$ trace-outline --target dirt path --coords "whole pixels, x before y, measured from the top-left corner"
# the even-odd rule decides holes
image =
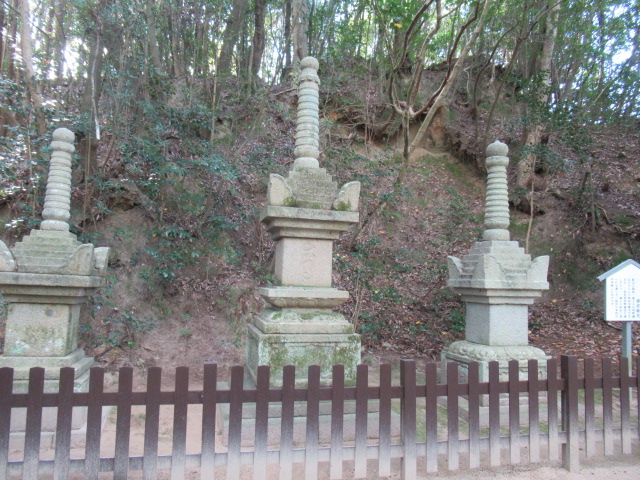
[[[635,455],[626,457],[617,457],[599,458],[595,460],[584,461],[579,472],[571,473],[557,465],[552,466],[543,464],[531,465],[507,466],[493,469],[489,469],[432,474],[428,476],[422,476],[418,478],[461,480],[573,480],[599,479],[634,480],[640,479],[640,457],[636,449]],[[400,478],[399,475],[393,478]]]
[[[426,480],[436,479],[445,480],[593,480],[604,480],[608,479],[623,480],[640,480],[640,458],[637,454],[632,457],[618,457],[600,458],[596,460],[583,463],[579,472],[571,473],[563,469],[558,465],[539,464],[535,465],[508,466],[490,469],[464,470],[431,474],[418,473],[417,480]],[[279,477],[278,466],[272,465],[258,478],[266,480],[277,480]],[[391,480],[400,480],[401,465],[396,461],[393,466]],[[325,480],[329,478],[328,465],[322,465],[319,470],[318,479]],[[300,464],[294,467],[293,478],[298,479],[304,478],[304,469]],[[240,476],[240,480],[250,480],[254,478],[250,469],[243,469]],[[376,480],[380,478],[370,463],[368,480]],[[345,466],[343,479],[354,479],[353,470]],[[191,480],[196,480],[200,478],[198,471],[190,471],[184,478]],[[218,469],[215,476],[216,480],[226,480],[224,469]],[[170,472],[161,472],[158,476],[159,480],[170,479]],[[143,478],[139,473],[128,477],[132,479]]]

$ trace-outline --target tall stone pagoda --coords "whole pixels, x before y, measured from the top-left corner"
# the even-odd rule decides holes
[[[344,364],[347,381],[355,379],[356,366],[360,360],[360,338],[343,315],[331,310],[349,299],[349,293],[332,287],[332,265],[333,241],[358,221],[360,182],[350,182],[340,188],[325,169],[319,168],[319,92],[318,61],[310,56],[301,61],[302,70],[299,78],[295,162],[287,177],[271,173],[268,186],[267,204],[260,218],[276,244],[275,257],[275,286],[259,288],[258,292],[267,304],[248,327],[246,364],[250,376],[255,382],[259,365],[270,365],[273,384],[281,383],[283,365],[295,365],[297,383],[305,383],[308,365],[320,365],[322,381],[330,380],[332,364]]]
[[[463,259],[448,256],[449,280],[448,285],[461,295],[466,307],[466,319],[465,340],[452,343],[442,351],[443,364],[452,361],[459,362],[463,374],[469,362],[480,362],[480,382],[488,381],[488,361],[499,361],[501,378],[506,378],[509,360],[519,360],[522,377],[526,378],[527,360],[532,359],[539,360],[540,370],[544,370],[547,357],[543,351],[528,344],[528,306],[548,288],[547,277],[549,256],[542,256],[533,260],[518,245],[518,241],[510,241],[507,179],[508,147],[497,141],[487,147],[487,161],[488,177],[486,195],[485,229],[482,241],[477,242]]]
[[[74,149],[74,135],[69,129],[61,128],[53,132],[52,152],[45,200],[40,229],[33,230],[11,250],[0,241],[0,292],[8,306],[4,350],[0,358],[0,366],[14,368],[14,392],[27,392],[29,368],[37,366],[46,368],[45,391],[58,391],[59,367],[75,367],[75,391],[84,391],[88,386],[89,369],[93,362],[78,345],[78,335],[80,308],[103,284],[108,260],[108,247],[96,248],[91,244],[82,244],[69,229],[70,210],[71,162]]]

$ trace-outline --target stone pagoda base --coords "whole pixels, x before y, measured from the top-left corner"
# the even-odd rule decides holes
[[[456,362],[459,366],[460,379],[466,381],[468,377],[468,365],[473,362],[479,362],[479,382],[489,382],[489,362],[495,361],[499,362],[500,381],[508,381],[508,362],[516,359],[519,363],[519,376],[521,380],[528,380],[528,360],[538,360],[538,378],[546,378],[546,362],[549,357],[540,349],[529,345],[509,346],[493,346],[478,344],[464,340],[455,342],[444,349],[441,354],[442,367],[441,371],[443,376],[446,377],[446,370],[448,362]]]
[[[28,393],[28,386],[29,370],[33,367],[41,367],[45,368],[45,376],[44,393],[57,393],[59,389],[60,368],[67,367],[72,367],[75,369],[74,392],[84,392],[88,391],[89,379],[89,370],[94,364],[93,358],[87,357],[82,349],[78,349],[67,356],[54,357],[34,356],[36,357],[14,356],[0,356],[0,367],[9,367],[14,369],[14,374],[13,393]]]
[[[33,367],[45,367],[44,393],[55,393],[59,391],[60,368],[71,367],[75,368],[74,392],[87,392],[89,388],[89,377],[90,369],[94,364],[93,358],[86,357],[84,351],[80,348],[65,356],[53,357],[36,356],[32,357],[18,356],[0,356],[0,366],[14,368],[13,393],[28,393],[29,381],[29,370]],[[10,448],[21,448],[24,444],[24,433],[26,428],[27,414],[27,408],[13,408],[12,413],[10,431]],[[46,447],[52,447],[55,441],[57,420],[57,407],[47,407],[42,410],[41,429],[41,444]],[[74,407],[71,425],[71,441],[73,445],[80,445],[85,438],[87,419],[87,407]],[[109,409],[105,408],[103,412],[103,421]]]
[[[250,378],[255,383],[257,379],[257,366],[268,364],[271,368],[271,385],[276,386],[281,385],[283,366],[294,365],[296,369],[296,385],[305,387],[307,380],[307,368],[311,365],[319,365],[321,369],[321,382],[328,385],[332,380],[332,365],[340,364],[345,366],[345,382],[350,385],[355,383],[356,368],[360,361],[361,342],[352,325],[339,313],[331,311],[315,311],[308,309],[265,309],[256,316],[252,325],[248,327],[247,341],[246,368]]]

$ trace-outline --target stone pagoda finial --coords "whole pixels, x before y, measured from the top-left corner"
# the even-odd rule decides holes
[[[69,232],[71,184],[71,165],[72,155],[75,150],[73,142],[75,137],[72,131],[65,128],[58,128],[53,133],[53,141],[51,145],[52,152],[51,156],[45,201],[42,215],[44,219],[40,226],[40,230],[48,230]]]
[[[294,207],[321,210],[333,210],[357,212],[359,204],[360,182],[349,182],[338,189],[337,184],[324,168],[319,168],[319,90],[320,80],[317,74],[319,63],[314,57],[306,57],[301,62],[302,70],[299,81],[296,140],[294,153],[296,158],[293,167],[286,178],[277,174],[271,174],[268,185],[267,200],[268,205],[275,206]]]
[[[105,276],[109,252],[107,247],[96,248],[91,244],[84,244],[78,241],[76,235],[70,231],[71,171],[72,154],[75,150],[73,132],[65,128],[60,128],[53,131],[52,151],[45,199],[40,229],[34,229],[20,242],[16,243],[12,252],[0,241],[0,271],[16,271],[22,273],[97,276]]]
[[[496,141],[487,147],[487,160],[486,160],[488,175],[486,194],[486,209],[484,222],[486,229],[483,236],[483,240],[502,240],[506,241],[510,240],[510,235],[508,230],[509,222],[508,189],[506,168],[509,162],[508,153],[508,148],[506,144]]]
[[[299,78],[296,141],[294,169],[305,168],[319,168],[319,92],[320,80],[317,74],[319,63],[314,57],[305,57],[301,62],[302,71]]]

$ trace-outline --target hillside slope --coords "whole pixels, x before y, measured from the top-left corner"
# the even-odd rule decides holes
[[[99,153],[103,170],[99,185],[74,189],[74,227],[84,240],[112,247],[108,285],[85,313],[82,337],[85,350],[104,364],[171,367],[188,364],[197,372],[206,360],[226,366],[242,362],[245,326],[261,305],[255,289],[269,282],[273,245],[257,218],[264,203],[269,172],[285,174],[293,160],[295,97],[286,87],[277,87],[239,108],[229,107],[217,129],[213,145],[198,137],[196,125],[200,125],[196,111],[178,111],[179,94],[169,103],[175,118],[154,140],[142,138],[113,146],[105,142]],[[484,196],[483,152],[470,139],[474,120],[454,100],[438,117],[420,148],[412,154],[410,176],[403,187],[354,240],[352,232],[337,242],[334,257],[334,283],[351,293],[351,300],[340,308],[362,335],[365,359],[405,356],[436,359],[442,347],[464,335],[464,310],[457,296],[447,288],[446,256],[463,256],[481,232]],[[591,164],[582,165],[564,144],[551,135],[548,144],[563,166],[541,172],[541,183],[535,195],[536,210],[528,240],[532,255],[551,255],[550,290],[530,311],[531,343],[551,354],[617,355],[620,331],[602,320],[602,290],[595,277],[626,258],[637,257],[639,224],[640,134],[632,130],[583,127],[590,137]],[[401,162],[400,138],[370,139],[328,92],[323,91],[321,163],[341,184],[354,179],[362,182],[361,218],[367,217],[379,199],[390,193]],[[502,114],[490,134],[510,144],[513,165],[522,151],[510,117]],[[6,197],[0,212],[3,223],[11,225],[27,195]],[[514,207],[511,228],[513,238],[525,242],[530,218]],[[26,229],[6,227],[2,235],[10,245]],[[170,162],[158,163],[155,150],[160,149]],[[86,209],[86,195],[92,195],[92,208]]]

